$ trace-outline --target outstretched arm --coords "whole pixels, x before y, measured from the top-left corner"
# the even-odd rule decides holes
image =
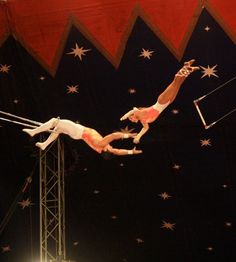
[[[141,154],[142,152],[142,150],[138,150],[134,147],[132,150],[120,149],[115,148],[111,147],[109,147],[109,152],[110,152],[116,155],[126,155]]]
[[[116,132],[112,133],[106,136],[101,140],[97,141],[96,142],[97,145],[100,146],[104,147],[111,143],[112,141],[121,139],[136,138],[134,137],[138,134],[136,133],[127,133],[119,132]]]
[[[133,140],[134,143],[137,144],[139,143],[142,136],[147,132],[149,128],[149,124],[147,123],[142,123],[143,126],[141,130],[135,137]]]
[[[135,107],[134,108],[121,117],[120,120],[122,121],[126,119],[133,114],[139,109]]]

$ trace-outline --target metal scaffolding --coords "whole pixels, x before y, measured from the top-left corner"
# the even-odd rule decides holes
[[[40,193],[39,191],[40,213],[40,262],[75,262],[71,260],[66,260],[65,227],[65,199],[64,166],[64,146],[59,136],[58,139],[45,151],[40,150],[39,161],[39,184]],[[0,120],[9,122],[27,127],[35,128],[43,123],[32,120],[9,113],[8,112],[0,111],[4,118],[0,116]],[[2,224],[0,228],[2,231]]]
[[[40,149],[40,165],[39,169],[40,195],[40,262],[64,262],[66,257],[65,234],[65,210],[64,177],[64,147],[59,137],[56,142],[45,152]]]

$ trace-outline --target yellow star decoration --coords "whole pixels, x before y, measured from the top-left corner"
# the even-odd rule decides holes
[[[175,223],[171,223],[169,222],[163,221],[163,223],[161,227],[162,228],[169,229],[173,231],[174,231],[174,229]]]
[[[11,251],[11,247],[9,245],[7,246],[1,247],[2,249],[2,253],[8,252]]]
[[[179,170],[181,166],[177,164],[174,164],[173,169]]]
[[[153,55],[151,54],[155,51],[144,50],[146,49],[142,48],[142,51],[140,55],[138,56],[142,57],[150,59],[150,57]]]
[[[66,54],[70,55],[74,55],[75,58],[77,55],[82,62],[82,56],[84,55],[85,57],[85,53],[89,51],[91,51],[91,49],[84,49],[84,47],[79,47],[77,43],[75,44],[75,48],[70,48],[74,51],[72,51]]]
[[[134,88],[129,88],[128,91],[131,95],[132,94],[136,93],[136,89]]]
[[[67,94],[72,93],[78,93],[78,85],[73,86],[75,85],[68,86],[67,84]]]
[[[39,78],[41,81],[45,80],[45,77],[44,76],[40,76]]]
[[[25,199],[27,200],[21,200],[23,201],[17,203],[23,208],[21,209],[25,209],[25,207],[29,207],[31,204],[32,206],[32,204],[29,198]]]
[[[201,146],[211,146],[211,142],[210,139],[202,139],[204,140],[200,140]]]
[[[122,133],[127,134],[131,134],[134,129],[133,127],[133,129],[129,129],[127,125],[124,129],[122,127],[120,130]]]
[[[232,225],[232,223],[230,222],[225,222],[225,226],[227,227],[231,227]]]
[[[208,32],[211,28],[208,26],[207,26],[203,29]]]
[[[218,71],[216,70],[215,69],[217,65],[213,66],[214,67],[209,67],[209,66],[208,64],[207,68],[202,66],[200,67],[204,70],[202,72],[203,74],[201,78],[208,76],[210,78],[212,76],[218,77],[218,75],[214,74]]]
[[[0,72],[4,73],[8,73],[10,69],[11,65],[5,65],[7,64],[4,65],[0,64]]]
[[[170,198],[171,196],[167,194],[169,193],[164,192],[158,195],[164,200],[166,200]]]
[[[173,109],[171,112],[174,114],[178,114],[179,112],[179,110],[177,109]]]
[[[210,247],[207,247],[208,252],[209,251],[213,251],[213,247],[212,246],[208,246]]]
[[[145,243],[144,242],[144,240],[140,238],[136,238],[136,242],[139,244]]]

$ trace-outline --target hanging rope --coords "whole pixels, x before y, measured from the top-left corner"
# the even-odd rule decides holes
[[[14,200],[10,206],[9,210],[8,211],[3,219],[0,224],[0,237],[12,216],[18,204],[18,203],[22,198],[22,197],[27,190],[28,190],[30,186],[32,181],[32,177],[33,177],[37,162],[36,163],[32,171],[30,176],[26,178],[26,179],[22,187],[18,193]]]
[[[17,119],[20,120],[31,123],[38,126],[42,124],[41,122],[36,121],[21,117],[10,113],[6,112],[0,110],[0,113],[4,115],[12,117]],[[18,122],[19,124],[23,124],[24,123]],[[11,121],[9,118],[8,121]],[[6,120],[5,118],[4,120]]]

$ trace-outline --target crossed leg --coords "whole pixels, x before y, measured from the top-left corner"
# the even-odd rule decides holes
[[[38,127],[37,127],[33,129],[23,129],[22,131],[26,132],[27,133],[31,136],[33,137],[34,136],[39,133],[51,130],[52,128],[56,127],[57,123],[58,123],[59,119],[55,118],[51,118],[51,119]]]
[[[53,118],[48,121],[40,126],[34,129],[23,129],[22,131],[26,132],[27,133],[32,137],[39,133],[47,131],[52,130],[52,128],[55,128],[59,120],[60,119],[54,118]],[[49,137],[48,137],[46,141],[42,142],[38,142],[37,141],[36,146],[43,150],[45,150],[46,147],[55,140],[56,140],[60,133],[52,132]]]

